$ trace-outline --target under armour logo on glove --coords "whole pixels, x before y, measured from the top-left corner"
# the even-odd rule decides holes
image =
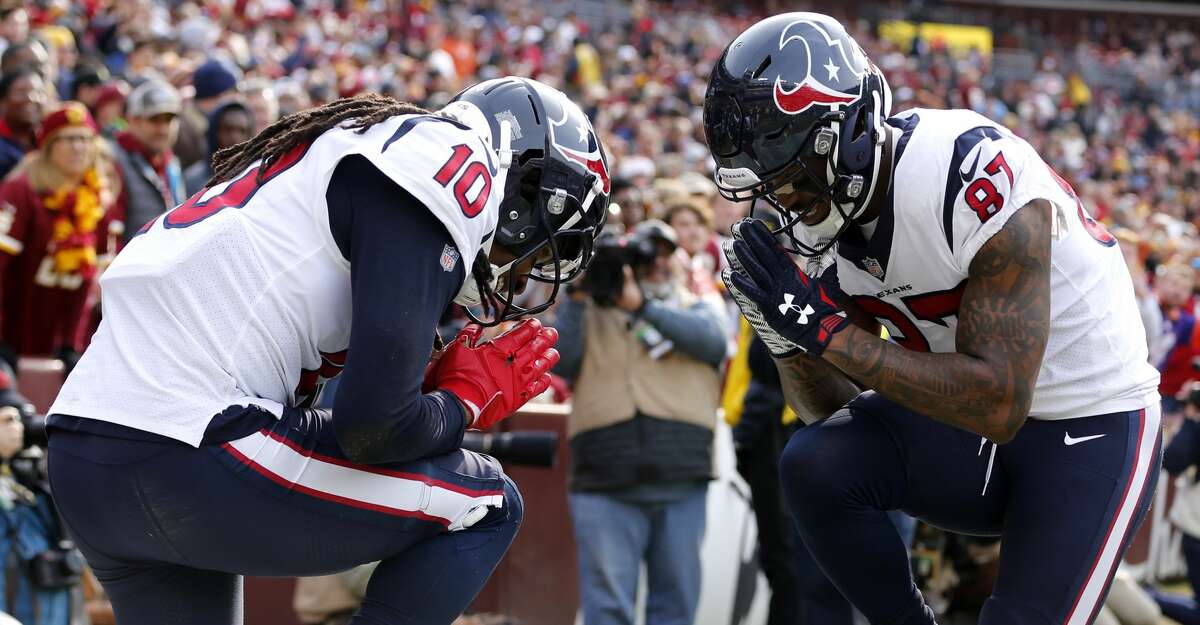
[[[784,303],[779,306],[780,313],[786,315],[789,310],[797,311],[800,315],[797,321],[800,324],[807,324],[809,315],[814,314],[815,311],[809,304],[802,308],[800,306],[793,303],[795,296],[790,293],[784,293]]]
[[[801,351],[814,355],[822,354],[834,334],[845,328],[849,321],[845,312],[840,309],[831,294],[840,295],[835,283],[825,285],[809,277],[799,269],[791,257],[776,241],[765,224],[759,220],[744,219],[733,226],[734,239],[724,244],[723,248],[731,266],[722,273],[722,279],[744,315],[775,357],[786,357]],[[798,314],[796,319],[789,318],[792,313]]]

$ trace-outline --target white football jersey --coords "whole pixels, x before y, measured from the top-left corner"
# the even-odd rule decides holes
[[[1049,336],[1029,415],[1039,419],[1063,419],[1139,409],[1157,402],[1158,372],[1148,363],[1142,323],[1136,305],[1130,276],[1115,238],[1090,217],[1069,185],[1048,167],[1030,145],[1003,127],[972,111],[913,109],[888,120],[902,132],[896,142],[892,192],[868,242],[855,227],[843,237],[835,253],[840,286],[856,303],[882,322],[895,342],[912,350],[938,352],[954,352],[958,310],[972,259],[984,243],[1020,208],[1035,199],[1046,199],[1054,207],[1051,261],[1051,315]]]
[[[467,279],[471,262],[495,229],[504,182],[496,154],[479,134],[456,122],[429,115],[407,115],[390,118],[361,133],[334,128],[271,166],[257,185],[258,164],[231,181],[209,189],[155,220],[127,245],[101,278],[103,320],[89,347],[64,385],[50,412],[107,421],[198,445],[212,417],[232,405],[257,404],[279,417],[284,406],[314,401],[323,381],[340,372],[349,340],[351,315],[350,266],[337,247],[329,228],[326,191],[336,165],[345,156],[360,154],[426,206],[444,224],[458,249],[443,254],[442,263],[463,262]]]

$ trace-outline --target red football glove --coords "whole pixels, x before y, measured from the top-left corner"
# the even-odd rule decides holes
[[[464,329],[460,334],[426,370],[433,378],[433,386],[451,393],[463,403],[471,417],[470,429],[484,430],[510,415],[529,400],[546,390],[550,383],[549,370],[559,361],[559,354],[553,347],[558,338],[557,330],[543,327],[537,320],[527,319],[490,341],[477,345],[483,327],[473,324]]]

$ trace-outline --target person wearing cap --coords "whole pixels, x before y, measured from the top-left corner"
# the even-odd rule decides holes
[[[706,525],[706,496],[712,472],[712,434],[716,423],[720,383],[718,369],[726,355],[725,313],[717,295],[697,296],[687,289],[685,274],[676,255],[677,235],[668,224],[648,219],[615,244],[598,243],[597,258],[582,281],[584,286],[557,310],[560,361],[554,372],[573,381],[573,407],[568,423],[572,457],[569,500],[578,552],[581,602],[584,625],[634,624],[639,571],[644,560],[648,571],[647,625],[693,622],[700,593],[700,547]],[[623,242],[654,258],[619,267],[603,262],[604,250]],[[587,293],[608,280],[591,273],[620,271],[624,278],[617,298]]]
[[[206,140],[210,117],[216,107],[235,94],[240,80],[240,72],[237,67],[221,60],[211,59],[198,66],[191,77],[195,96],[183,107],[180,119],[178,137],[174,145],[174,151],[185,169],[197,162],[211,157]]]
[[[122,203],[125,207],[127,228],[122,239],[122,244],[128,242],[140,227],[187,199],[181,163],[171,150],[178,133],[181,101],[178,91],[167,83],[153,80],[142,83],[130,94],[126,102],[126,112],[129,128],[116,136],[115,155],[122,181]]]
[[[102,64],[89,61],[80,61],[72,72],[70,93],[67,99],[83,103],[95,117],[99,98],[110,78],[109,70]]]
[[[46,103],[46,94],[45,83],[41,75],[29,68],[15,70],[0,77],[0,105],[2,103],[3,117],[0,121],[0,179],[5,178],[35,144],[37,131]]]
[[[0,188],[0,355],[15,370],[18,355],[57,356],[70,366],[84,347],[92,305],[89,301],[91,290],[122,228],[121,207],[117,204],[119,179],[107,147],[98,134],[93,118],[81,103],[70,102],[46,116],[37,135],[38,149],[30,153]]]
[[[128,129],[128,124],[125,118],[125,103],[130,90],[128,85],[125,81],[118,79],[107,83],[102,86],[92,109],[95,120],[103,136],[108,139],[114,140],[117,135]]]

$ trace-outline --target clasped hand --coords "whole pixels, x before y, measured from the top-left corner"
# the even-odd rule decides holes
[[[789,253],[782,248],[762,220],[745,219],[732,226],[733,239],[726,242],[722,248],[731,266],[722,272],[722,279],[743,314],[776,359],[804,352],[817,357],[824,351],[833,335],[848,324],[847,314],[840,309],[834,298],[841,295],[834,282],[826,285],[808,276],[798,267]]]

